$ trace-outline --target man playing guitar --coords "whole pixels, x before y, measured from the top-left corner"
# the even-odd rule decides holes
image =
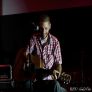
[[[60,76],[62,71],[62,60],[60,44],[57,38],[51,34],[50,35],[51,24],[49,16],[45,15],[42,15],[39,19],[39,24],[37,30],[38,31],[37,34],[35,34],[31,37],[30,42],[26,49],[25,50],[24,57],[25,55],[25,61],[22,66],[23,66],[23,71],[25,72],[25,76],[30,76],[31,80],[29,81],[37,81],[33,84],[35,84],[35,90],[34,88],[35,92],[64,92],[66,91],[62,88],[57,80]],[[26,83],[29,83],[28,79],[27,81],[26,79]],[[50,87],[51,85],[51,89],[48,89],[48,87]],[[41,89],[45,88],[44,89],[44,90]]]

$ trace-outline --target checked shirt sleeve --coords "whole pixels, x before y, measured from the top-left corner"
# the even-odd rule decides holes
[[[62,64],[62,61],[61,50],[59,41],[57,39],[55,47],[54,54],[55,63],[58,64]]]

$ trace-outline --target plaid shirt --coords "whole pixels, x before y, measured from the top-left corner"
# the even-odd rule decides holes
[[[47,69],[51,69],[54,63],[55,64],[62,64],[61,50],[59,41],[58,40],[58,39],[49,33],[49,36],[46,44],[44,45],[46,46],[42,46],[40,39],[39,39],[35,36],[33,36],[30,40],[30,47],[29,45],[26,51],[26,56],[28,53],[32,53],[35,49],[36,51],[34,52],[38,55],[39,55],[40,58],[44,61],[45,67],[43,68]],[[49,76],[44,78],[43,80],[52,80],[52,79],[50,75]]]

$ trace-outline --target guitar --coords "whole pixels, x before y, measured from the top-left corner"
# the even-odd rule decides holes
[[[30,79],[30,76],[25,76],[24,74],[23,67],[26,60],[23,53],[25,52],[25,49],[23,48],[21,48],[19,52],[17,54],[14,66],[13,71],[13,76],[14,80],[18,81],[28,79]],[[39,73],[41,74],[45,75],[43,74],[46,73],[51,72],[49,70],[45,70],[43,69],[44,65],[44,64],[41,59],[40,59],[38,55],[33,56],[35,55],[31,55],[31,60],[32,62],[35,66],[35,68],[40,69],[41,72]],[[62,81],[64,84],[69,84],[71,80],[71,76],[70,75],[65,73],[66,72],[63,72],[58,80]],[[42,72],[43,72],[43,73],[42,74]],[[35,74],[34,75],[35,77]]]
[[[39,76],[40,80],[46,73],[47,75],[52,74],[52,72],[53,68],[52,70],[48,69],[46,70],[42,68],[45,66],[43,62],[39,57],[40,56],[36,55],[35,56],[31,54],[31,60],[33,64],[34,64],[36,69],[38,69],[38,72],[35,72],[39,74],[36,76]],[[64,72],[62,73],[61,74],[58,80],[62,81],[64,85],[65,84],[69,84],[71,80],[71,75],[68,74]]]

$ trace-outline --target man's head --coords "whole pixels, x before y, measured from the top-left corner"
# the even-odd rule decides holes
[[[41,35],[41,36],[43,39],[47,37],[50,29],[51,29],[51,26],[50,17],[46,15],[42,15],[41,17],[40,15],[39,24],[39,28]]]

